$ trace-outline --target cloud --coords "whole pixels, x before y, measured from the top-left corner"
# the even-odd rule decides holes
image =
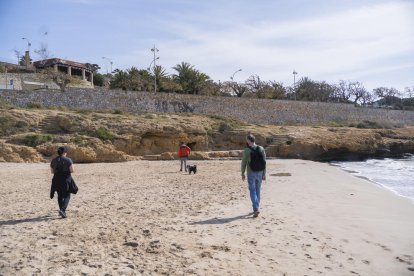
[[[157,43],[164,64],[171,66],[186,60],[215,79],[225,80],[239,67],[244,68],[238,77],[246,79],[250,74],[257,74],[265,79],[291,82],[293,69],[297,70],[300,76],[307,76],[321,80],[336,81],[340,79],[356,78],[360,75],[378,74],[377,66],[382,67],[380,71],[386,73],[387,69],[394,70],[398,64],[393,64],[392,58],[414,53],[414,22],[412,18],[414,5],[407,2],[392,2],[371,6],[365,6],[321,17],[310,17],[300,20],[283,21],[271,20],[252,22],[245,22],[242,15],[236,22],[235,17],[212,17],[211,13],[187,17],[181,14],[182,19],[165,22],[166,30],[177,39]],[[409,67],[413,64],[412,60],[403,66]]]

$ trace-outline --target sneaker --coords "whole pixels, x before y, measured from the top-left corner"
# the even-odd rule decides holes
[[[255,211],[253,215],[254,218],[258,217],[260,213],[260,211]]]
[[[67,216],[65,212],[61,210],[59,210],[59,214],[62,218],[66,218]]]

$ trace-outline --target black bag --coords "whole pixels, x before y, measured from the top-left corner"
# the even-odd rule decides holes
[[[259,146],[255,147],[257,148],[249,147],[251,151],[250,156],[250,161],[249,165],[252,171],[258,172],[259,171],[263,171],[266,167],[266,161],[263,154],[260,150]]]

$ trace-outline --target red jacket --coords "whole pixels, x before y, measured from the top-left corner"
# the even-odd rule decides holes
[[[191,154],[191,149],[187,146],[180,146],[178,153],[178,154],[180,158],[183,157],[189,156],[190,152]]]

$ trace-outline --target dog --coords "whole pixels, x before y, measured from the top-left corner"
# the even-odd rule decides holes
[[[192,171],[195,175],[197,172],[197,165],[187,165],[187,168],[190,175],[191,173]]]

